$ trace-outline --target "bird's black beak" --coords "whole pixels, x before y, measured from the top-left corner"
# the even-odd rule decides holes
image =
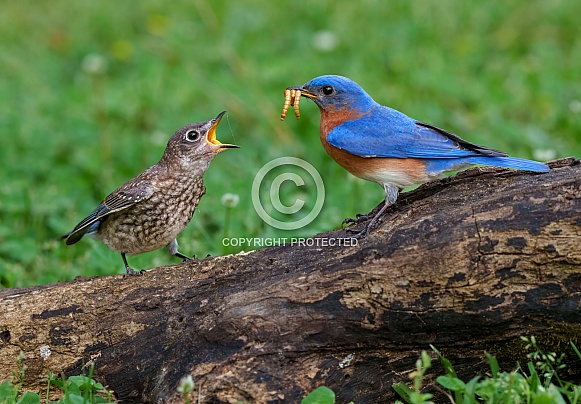
[[[301,96],[312,99],[317,97],[317,95],[311,92],[303,85],[304,86],[296,86],[288,87],[287,90],[297,90],[301,92]]]
[[[239,148],[239,145],[229,144],[224,144],[217,140],[216,135],[216,130],[223,116],[225,115],[226,111],[222,111],[216,118],[214,118],[212,126],[208,131],[207,136],[207,142],[214,146],[216,146],[221,149],[230,148]]]

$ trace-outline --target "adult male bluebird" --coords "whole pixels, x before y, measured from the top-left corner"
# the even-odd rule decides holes
[[[290,100],[291,91],[314,101],[320,110],[320,140],[325,150],[338,164],[357,177],[380,184],[385,190],[385,204],[361,233],[366,234],[388,207],[396,202],[400,190],[411,185],[424,183],[443,176],[443,172],[461,169],[476,164],[539,172],[549,172],[547,164],[509,156],[503,152],[468,142],[453,133],[429,124],[415,120],[396,110],[379,104],[356,83],[344,76],[326,75],[315,78],[303,85],[287,88],[287,100],[282,117],[283,119],[289,104],[293,105],[298,118],[298,99]],[[359,222],[368,218],[358,214],[358,220],[348,219],[344,222]]]
[[[181,128],[170,138],[161,160],[136,177],[124,184],[108,196],[103,201],[93,212],[79,223],[71,232],[64,236],[67,246],[76,243],[86,234],[91,235],[103,242],[108,248],[121,254],[128,276],[144,272],[133,270],[127,263],[126,255],[134,255],[155,250],[166,246],[169,253],[186,261],[191,259],[178,251],[177,236],[182,232],[193,216],[195,209],[206,190],[203,181],[203,176],[213,158],[226,148],[238,148],[232,144],[223,144],[216,139],[216,129],[225,111],[208,121],[189,124]]]

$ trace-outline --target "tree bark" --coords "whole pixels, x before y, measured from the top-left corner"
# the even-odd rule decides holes
[[[323,384],[335,390],[338,402],[394,402],[395,396],[391,384],[407,380],[421,351],[433,345],[452,361],[461,377],[487,373],[484,351],[495,355],[506,370],[526,361],[524,344],[518,336],[533,335],[551,351],[562,351],[571,339],[579,344],[581,332],[581,164],[573,158],[553,162],[551,173],[537,174],[490,168],[475,168],[443,180],[432,182],[401,196],[397,204],[387,212],[378,228],[355,245],[339,245],[344,229],[318,235],[305,245],[288,245],[154,269],[139,277],[106,276],[20,289],[0,290],[0,381],[9,377],[21,350],[28,366],[24,389],[44,391],[46,372],[78,374],[85,363],[95,365],[94,377],[111,388],[122,402],[180,402],[175,386],[182,377],[191,373],[203,402],[296,402],[315,387]],[[569,368],[569,378],[580,378],[581,366]]]

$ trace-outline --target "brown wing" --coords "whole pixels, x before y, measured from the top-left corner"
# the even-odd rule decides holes
[[[79,241],[93,225],[103,218],[111,214],[128,208],[151,197],[153,193],[153,189],[147,181],[140,181],[136,183],[132,182],[128,182],[105,198],[103,202],[89,215],[78,224],[70,233],[66,235],[66,244],[70,245]]]

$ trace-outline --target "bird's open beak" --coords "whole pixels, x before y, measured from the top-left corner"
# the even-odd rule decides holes
[[[301,92],[301,96],[303,96],[307,98],[313,99],[317,97],[317,95],[313,93],[308,91],[304,86],[292,86],[294,87],[289,87],[286,89],[291,90],[298,90]]]
[[[214,146],[216,146],[221,149],[230,148],[239,148],[239,146],[232,144],[223,144],[217,140],[216,135],[216,130],[220,122],[226,111],[223,111],[215,118],[212,127],[208,130],[207,137],[207,142]]]

